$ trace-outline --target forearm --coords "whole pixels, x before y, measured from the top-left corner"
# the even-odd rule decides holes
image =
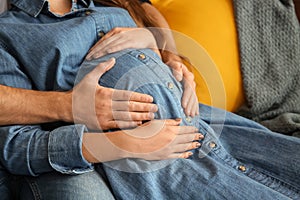
[[[34,124],[47,122],[60,121],[65,121],[69,122],[72,121],[72,107],[71,102],[72,98],[70,93],[64,92],[45,92],[30,90],[9,87],[0,85],[0,95],[1,99],[0,104],[1,108],[0,115],[0,125],[19,124]]]

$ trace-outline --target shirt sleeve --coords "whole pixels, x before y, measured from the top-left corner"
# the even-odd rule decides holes
[[[62,126],[51,131],[44,131],[40,125],[15,125],[13,126],[0,126],[0,164],[13,174],[35,176],[39,174],[55,170],[61,172],[61,173],[74,174],[84,173],[93,169],[92,165],[85,160],[82,154],[82,138],[85,131],[87,131],[85,125],[76,125]],[[31,89],[31,84],[26,75],[18,65],[18,63],[0,44],[0,84],[2,84],[14,87],[21,87]]]
[[[9,126],[0,128],[0,137],[1,142],[0,147],[3,151],[0,158],[2,164],[10,173],[20,175],[29,175],[34,176],[55,170],[62,173],[69,174],[79,174],[90,171],[93,169],[92,165],[85,160],[82,154],[81,146],[83,133],[85,129],[85,125],[73,125],[69,126],[64,126],[49,132],[41,130],[40,126]]]

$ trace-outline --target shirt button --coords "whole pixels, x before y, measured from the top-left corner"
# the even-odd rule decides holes
[[[90,15],[92,13],[90,11],[86,11],[85,13],[86,15]]]
[[[139,54],[138,57],[140,60],[144,60],[146,58],[145,54]]]
[[[214,142],[210,142],[209,145],[209,147],[213,149],[214,148],[216,148],[217,144]]]
[[[102,31],[99,31],[98,34],[99,37],[102,37],[106,34]]]
[[[168,83],[168,88],[171,89],[173,89],[174,88],[174,84],[171,82]]]
[[[246,167],[242,165],[241,165],[237,167],[239,168],[238,169],[243,172],[244,172],[246,171]]]
[[[190,117],[186,117],[186,121],[189,123],[193,122],[192,121],[192,118]]]

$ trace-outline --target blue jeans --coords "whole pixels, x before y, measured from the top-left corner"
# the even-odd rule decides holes
[[[1,200],[10,200],[14,199],[29,200],[37,200],[41,199],[50,200],[57,200],[61,199],[68,200],[80,199],[84,200],[89,199],[93,200],[106,199],[114,199],[107,185],[103,179],[98,173],[94,171],[79,175],[74,176],[68,175],[64,175],[57,172],[53,172],[44,174],[37,177],[25,176],[18,176],[10,174],[0,170],[0,188]]]

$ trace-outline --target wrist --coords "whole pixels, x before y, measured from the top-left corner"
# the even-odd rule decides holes
[[[61,92],[56,96],[55,103],[56,104],[55,108],[56,112],[58,115],[58,119],[59,121],[70,122],[74,122],[72,108],[72,91],[67,91],[69,92]]]

